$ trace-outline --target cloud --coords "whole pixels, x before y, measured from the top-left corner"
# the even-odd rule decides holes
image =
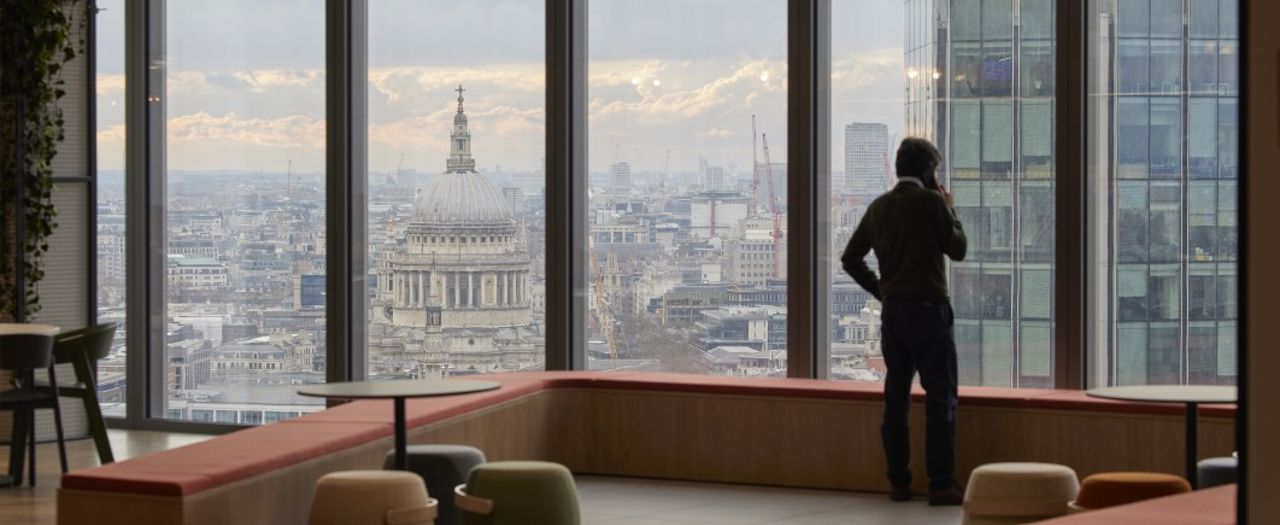
[[[99,95],[107,93],[118,93],[123,94],[126,86],[124,75],[108,75],[100,74],[96,76],[96,90]]]
[[[700,132],[699,135],[705,138],[717,139],[722,138],[728,138],[733,136],[736,134],[729,130],[722,128],[713,128]]]
[[[282,88],[297,88],[311,90],[324,90],[324,70],[312,69],[276,69],[274,70],[256,70],[244,72],[238,72],[233,75],[241,84],[254,91],[259,92]]]
[[[545,68],[540,64],[496,64],[483,67],[396,67],[371,69],[368,74],[372,92],[381,96],[380,101],[391,105],[420,98],[433,100],[440,105],[450,104],[453,100],[452,90],[460,83],[472,93],[467,98],[485,98],[483,93],[502,93],[509,101],[512,94],[541,100],[545,89]]]
[[[904,72],[904,63],[903,50],[899,48],[886,48],[869,51],[863,51],[846,53],[833,60],[831,73],[832,85],[844,88],[867,87],[882,83],[891,82],[897,86],[901,85]]]
[[[467,110],[469,126],[473,139],[473,153],[482,161],[486,151],[492,156],[497,150],[511,145],[511,140],[527,141],[536,140],[541,145],[545,114],[541,108],[525,108],[504,105]],[[456,110],[450,109],[379,123],[371,123],[368,136],[371,147],[384,147],[392,150],[424,153],[444,158],[449,150],[449,135]]]
[[[235,113],[214,115],[203,111],[191,114],[173,117],[168,120],[166,132],[168,143],[172,145],[197,144],[217,144],[231,146],[266,147],[302,147],[323,149],[325,145],[325,128],[323,120],[307,115],[296,115],[270,119],[246,116]]]
[[[613,78],[630,76],[641,81],[630,86],[633,92],[629,98],[614,90],[606,90],[598,97],[593,91],[590,102],[590,111],[593,121],[628,119],[651,122],[664,120],[701,118],[713,113],[723,113],[727,109],[732,109],[732,113],[741,113],[764,95],[772,101],[785,101],[785,61],[756,59],[729,66],[728,73],[720,76],[711,75],[718,63],[714,62],[648,63],[639,67],[635,64],[602,64],[597,67]],[[639,76],[649,72],[662,72],[651,77]],[[593,88],[616,86],[616,83],[607,83],[602,86],[589,86]]]

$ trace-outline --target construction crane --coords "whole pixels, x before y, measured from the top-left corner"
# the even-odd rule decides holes
[[[710,211],[710,231],[709,238],[715,238],[717,233],[716,216],[716,195],[714,189],[709,189],[707,193],[709,201]]]
[[[606,298],[604,289],[605,285],[604,272],[599,260],[594,236],[588,238],[591,270],[593,274],[594,296],[596,317],[606,341],[612,363],[613,369],[617,369],[618,353],[614,322],[610,306]]]
[[[287,221],[292,208],[292,200],[294,188],[292,173],[292,160],[287,158],[286,186],[279,212],[277,215],[276,226],[278,234],[283,235],[287,228]]]
[[[670,151],[669,147],[666,151],[664,166],[664,170],[659,185],[660,197],[659,202],[662,207],[662,211],[666,209],[667,199],[667,185],[670,174]]]
[[[775,279],[781,279],[780,269],[782,240],[782,215],[778,205],[777,194],[775,190],[775,184],[772,172],[772,165],[767,140],[767,134],[762,134],[761,137],[764,159],[765,173],[767,180],[772,218],[773,258],[773,274]]]
[[[753,217],[757,215],[759,210],[758,205],[759,172],[758,168],[759,164],[756,156],[757,148],[756,114],[753,114],[751,118],[752,132],[752,177],[750,201],[750,206],[748,215]]]
[[[292,170],[292,159],[287,159],[286,191],[285,198],[287,200],[291,200],[293,192],[294,187],[293,183]]]

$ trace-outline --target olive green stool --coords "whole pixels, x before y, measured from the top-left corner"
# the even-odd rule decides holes
[[[423,479],[416,474],[404,471],[363,470],[335,472],[321,477],[317,482],[309,520],[310,525],[433,525],[437,514],[437,501],[429,497]]]
[[[529,461],[489,462],[476,467],[471,471],[466,485],[456,487],[456,505],[461,511],[461,525],[579,525],[580,517],[578,501],[573,477],[568,469],[556,463]]]

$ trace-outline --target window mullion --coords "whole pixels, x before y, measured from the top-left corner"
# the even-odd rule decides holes
[[[788,290],[787,303],[788,377],[823,378],[827,377],[829,357],[828,308],[826,293],[830,288],[829,261],[828,202],[823,196],[829,195],[830,43],[830,0],[790,0],[788,8],[788,179],[787,244]]]
[[[1054,365],[1054,387],[1061,389],[1081,389],[1085,387],[1084,369],[1085,365],[1085,238],[1085,94],[1087,77],[1085,70],[1085,40],[1087,3],[1058,0],[1056,4],[1056,86],[1054,160],[1055,207],[1054,294]]]

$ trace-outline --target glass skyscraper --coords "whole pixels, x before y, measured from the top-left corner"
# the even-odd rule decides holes
[[[961,384],[1024,387],[1052,387],[1054,214],[1053,129],[1054,93],[1054,2],[1050,0],[906,0],[906,133],[933,139],[945,157],[938,174],[955,196],[956,210],[970,238],[969,257],[951,264],[950,279],[956,318],[955,328]]]
[[[1099,293],[1090,304],[1093,321],[1090,368],[1092,384],[1233,384],[1236,374],[1238,139],[1238,22],[1234,0],[1099,0],[1090,5],[1090,71],[1098,73],[1089,86],[1090,153],[1091,219],[1092,288]]]
[[[1089,7],[1088,187],[1089,373],[1091,384],[1233,383],[1235,373],[1238,47],[1235,2],[1214,0],[1094,0]],[[1045,388],[1053,385],[1053,355],[1055,19],[1055,0],[905,0],[906,134],[932,138],[945,156],[939,175],[949,186],[970,238],[969,258],[951,264],[950,274],[962,384]]]

